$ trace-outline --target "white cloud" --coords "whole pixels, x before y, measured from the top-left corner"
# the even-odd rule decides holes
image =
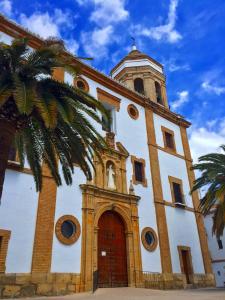
[[[189,92],[185,90],[177,93],[178,97],[177,100],[173,101],[171,104],[171,108],[174,110],[180,107],[184,104],[188,102],[189,100]]]
[[[203,127],[199,128],[195,128],[190,132],[190,136],[189,140],[192,157],[195,164],[197,162],[199,157],[206,154],[216,152],[220,152],[220,150],[219,146],[223,144],[225,144],[225,121],[220,127],[218,131],[219,132]]]
[[[114,33],[113,27],[110,25],[107,26],[101,29],[97,28],[90,32],[83,32],[81,35],[81,40],[85,51],[89,56],[94,57],[97,59],[106,56],[108,52],[107,47],[110,44],[115,40],[115,36],[113,36],[113,31]]]
[[[49,12],[42,13],[38,12],[34,12],[32,15],[28,16],[24,14],[20,14],[20,23],[31,31],[41,36],[42,38],[55,37],[62,38],[61,30],[66,28],[71,30],[75,25],[73,21],[76,16],[72,16],[69,11],[63,11],[60,9],[55,9],[50,15]],[[67,48],[71,53],[75,54],[80,46],[74,38],[69,38],[65,40],[65,44]]]
[[[99,25],[107,25],[120,22],[125,20],[129,17],[129,13],[125,8],[125,0],[76,0],[79,5],[88,5],[93,4],[95,8],[91,14],[90,19],[92,21]]]
[[[211,84],[209,81],[204,81],[201,85],[201,86],[203,89],[204,90],[209,93],[212,93],[218,95],[218,96],[225,93],[225,86],[219,86]]]
[[[9,0],[1,0],[0,3],[0,13],[7,15],[7,16],[11,16],[12,12],[12,2]]]
[[[94,6],[90,15],[89,20],[96,23],[96,27],[95,27],[90,31],[81,33],[81,42],[85,51],[87,55],[95,58],[100,59],[107,56],[108,52],[108,46],[117,40],[118,43],[118,36],[115,35],[115,31],[114,26],[118,23],[125,20],[129,17],[129,12],[125,8],[126,0],[75,0],[79,5]]]
[[[46,38],[52,36],[61,37],[60,30],[63,28],[70,28],[70,29],[74,27],[73,21],[74,17],[72,17],[70,12],[68,11],[63,11],[60,9],[55,9],[50,15],[49,12],[42,13],[40,12],[34,12],[32,15],[28,16],[24,14],[20,14],[20,23],[31,31],[40,35],[41,37]]]
[[[167,61],[164,61],[164,65],[167,67],[170,72],[183,71],[189,71],[191,69],[189,64],[188,63],[182,64],[178,64],[175,59],[172,58]]]
[[[71,51],[71,53],[76,55],[78,51],[79,47],[79,45],[77,41],[73,39],[66,39],[68,40],[64,40],[66,47],[67,48],[70,53]]]
[[[94,0],[96,6],[94,11],[93,11],[91,15],[90,20],[98,24],[103,24],[101,23],[108,24],[117,23],[121,21],[123,21],[127,19],[129,15],[129,12],[124,8],[125,4],[125,0]]]
[[[59,27],[57,23],[54,19],[52,15],[51,17],[48,12],[42,14],[37,12],[29,16],[29,17],[24,14],[20,14],[20,21],[23,26],[27,28],[31,31],[40,35],[41,37],[46,38],[52,36],[60,37],[60,31]]]
[[[143,27],[140,25],[137,26],[137,34],[141,35],[160,41],[166,41],[170,43],[175,43],[179,41],[182,37],[181,35],[175,28],[177,16],[176,12],[178,4],[178,0],[170,0],[169,10],[168,15],[167,24],[149,28]]]

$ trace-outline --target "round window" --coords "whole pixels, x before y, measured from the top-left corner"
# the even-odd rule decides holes
[[[77,87],[80,89],[85,90],[85,85],[83,81],[79,80],[77,82]]]
[[[64,237],[69,239],[76,231],[76,226],[72,221],[68,220],[67,220],[63,222],[61,226],[61,232]]]
[[[80,226],[79,222],[74,216],[70,215],[64,215],[58,219],[57,224],[56,222],[55,232],[58,239],[61,243],[68,245],[72,244],[76,242],[80,235]]]
[[[77,78],[75,78],[74,83],[75,87],[77,87],[77,88],[86,92],[90,91],[89,90],[89,86],[87,82],[83,78],[79,77]]]
[[[139,112],[137,108],[133,104],[129,104],[131,105],[128,105],[127,111],[128,109],[128,115],[129,113],[130,117],[136,120],[139,116]]]
[[[156,248],[158,243],[157,236],[155,232],[152,228],[148,227],[147,227],[142,230],[141,239],[142,239],[142,243],[146,250],[150,251],[154,251]]]

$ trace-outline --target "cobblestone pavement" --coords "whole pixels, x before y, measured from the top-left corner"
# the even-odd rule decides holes
[[[44,299],[53,300],[99,300],[143,300],[179,300],[225,300],[225,289],[221,288],[222,289],[197,289],[181,290],[163,291],[146,289],[132,288],[115,288],[113,289],[98,289],[94,294],[90,293],[84,293],[71,295],[67,296],[49,297],[33,298],[35,300],[46,300]],[[29,298],[23,299],[28,300]]]

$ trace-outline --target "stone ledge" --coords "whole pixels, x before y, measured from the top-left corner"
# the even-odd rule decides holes
[[[81,282],[80,278],[80,274],[72,273],[37,273],[27,274],[21,273],[23,274],[0,274],[0,298],[18,298],[22,297],[45,296],[49,296],[64,295],[73,293],[84,292],[84,286]]]

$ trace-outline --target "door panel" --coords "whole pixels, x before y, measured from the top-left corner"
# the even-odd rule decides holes
[[[188,252],[184,250],[182,250],[182,256],[183,266],[184,272],[186,276],[187,285],[188,284],[192,283],[190,281],[190,274],[189,265],[189,261]]]
[[[99,229],[98,234],[98,287],[108,287],[127,286],[128,282],[127,277],[127,266],[126,245],[126,241],[124,224],[120,216],[116,213],[112,211],[107,211],[100,217],[98,225]]]

